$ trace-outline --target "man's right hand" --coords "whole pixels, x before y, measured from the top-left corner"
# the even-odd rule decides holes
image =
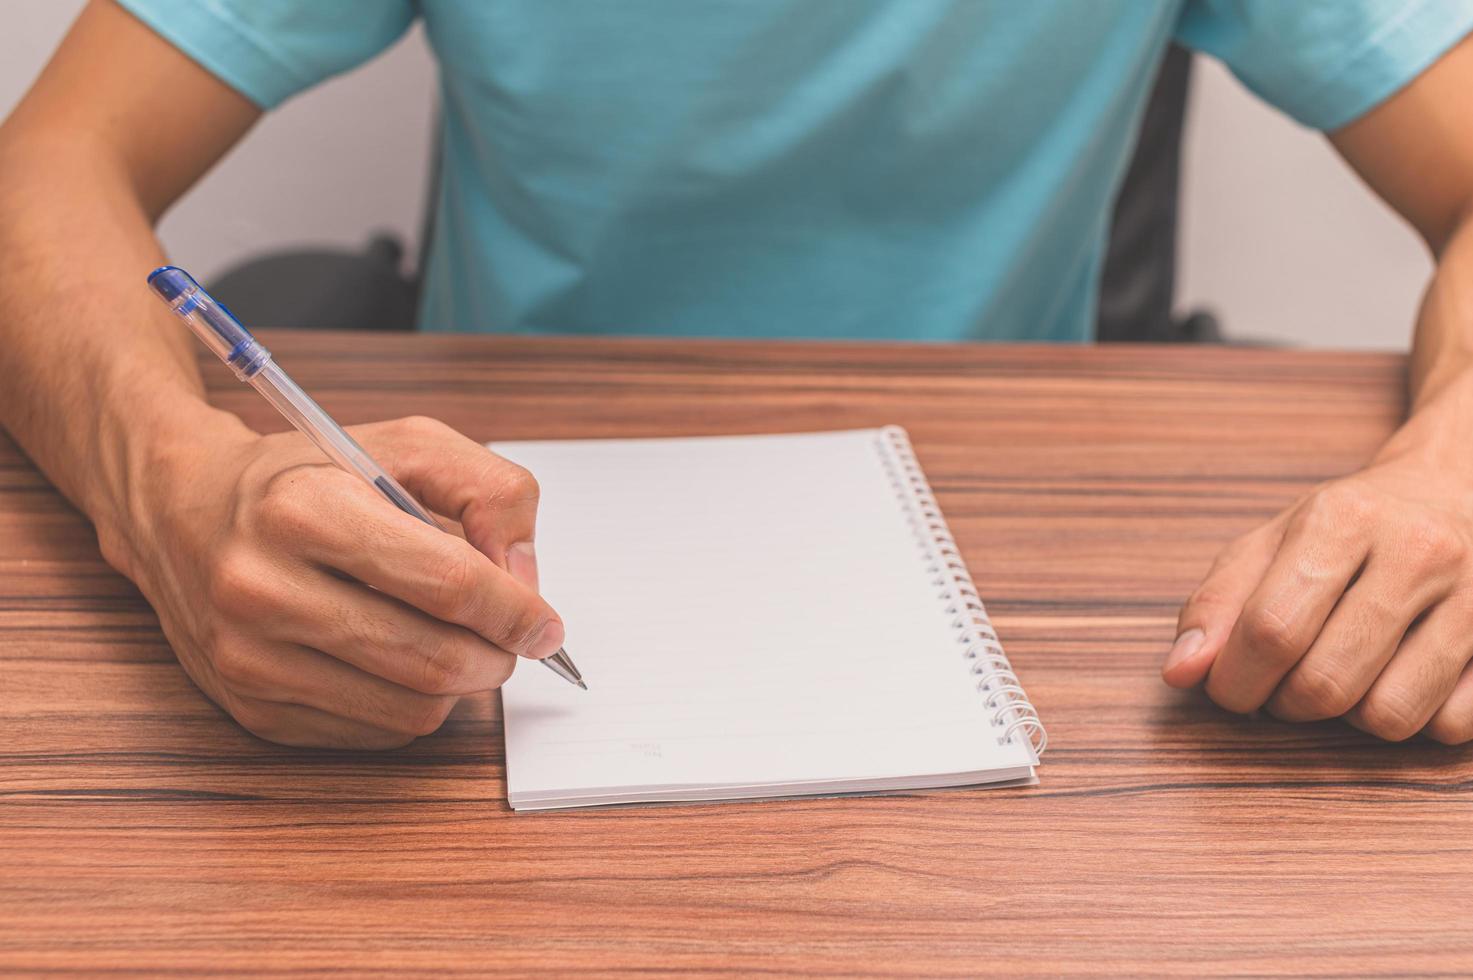
[[[530,475],[438,423],[412,419],[358,427],[354,436],[426,506],[459,522],[464,538],[431,528],[398,510],[295,433],[261,437],[206,403],[193,340],[144,288],[144,275],[167,261],[149,226],[255,123],[261,110],[113,2],[91,0],[34,87],[0,128],[0,337],[6,371],[0,386],[0,424],[95,525],[108,560],[133,579],[152,603],[184,668],[204,691],[254,733],[276,741],[301,745],[389,747],[437,728],[459,696],[496,687],[510,674],[517,656],[546,656],[561,643],[563,624],[537,595],[532,540],[538,490]]]
[[[539,597],[532,541],[539,489],[531,474],[434,420],[411,418],[350,428],[352,435],[425,506],[460,523],[464,537],[430,527],[400,511],[356,477],[336,467],[299,433],[260,436],[235,426],[210,449],[181,448],[137,490],[132,522],[107,546],[108,558],[134,579],[151,602],[181,663],[200,688],[252,733],[290,745],[380,748],[399,746],[438,729],[460,696],[495,689],[510,676],[517,657],[543,658],[561,647],[565,629],[555,612]]]

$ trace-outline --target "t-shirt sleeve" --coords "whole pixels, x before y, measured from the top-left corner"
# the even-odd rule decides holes
[[[273,108],[291,96],[331,76],[357,66],[388,47],[407,30],[415,15],[415,0],[118,0],[119,4],[193,60],[264,109]]]
[[[1251,90],[1307,126],[1331,131],[1352,121],[1403,88],[1473,29],[1473,0],[1187,0],[1178,26],[1177,39],[1186,45],[1221,59]]]

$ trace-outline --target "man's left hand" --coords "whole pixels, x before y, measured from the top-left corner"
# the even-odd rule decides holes
[[[1228,710],[1246,713],[1262,708],[1286,722],[1339,718],[1387,740],[1402,740],[1420,732],[1445,743],[1473,740],[1473,512],[1473,379],[1460,379],[1414,416],[1363,471],[1323,485],[1269,522],[1227,546],[1179,615],[1178,636],[1162,671],[1168,685],[1187,688],[1202,683],[1211,699]]]

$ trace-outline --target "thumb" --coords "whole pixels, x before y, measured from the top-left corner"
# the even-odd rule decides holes
[[[533,543],[540,490],[535,479],[528,470],[494,453],[441,422],[429,419],[409,418],[359,427],[364,443],[383,456],[380,461],[425,507],[461,523],[467,542],[534,591],[538,585]]]
[[[1246,602],[1270,565],[1282,537],[1282,523],[1276,521],[1230,544],[1218,557],[1208,574],[1180,611],[1175,641],[1162,667],[1162,679],[1173,688],[1190,688],[1203,682],[1226,641]]]

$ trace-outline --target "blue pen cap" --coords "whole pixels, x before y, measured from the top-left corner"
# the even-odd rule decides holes
[[[233,369],[241,380],[249,380],[270,360],[271,355],[231,313],[226,307],[209,296],[193,277],[183,270],[173,266],[166,266],[155,270],[148,277],[148,285],[169,307],[175,314],[181,317],[202,342]]]
[[[187,272],[174,266],[164,266],[153,271],[148,278],[147,283],[164,300],[171,303],[184,294],[191,288],[198,289],[198,284]]]

